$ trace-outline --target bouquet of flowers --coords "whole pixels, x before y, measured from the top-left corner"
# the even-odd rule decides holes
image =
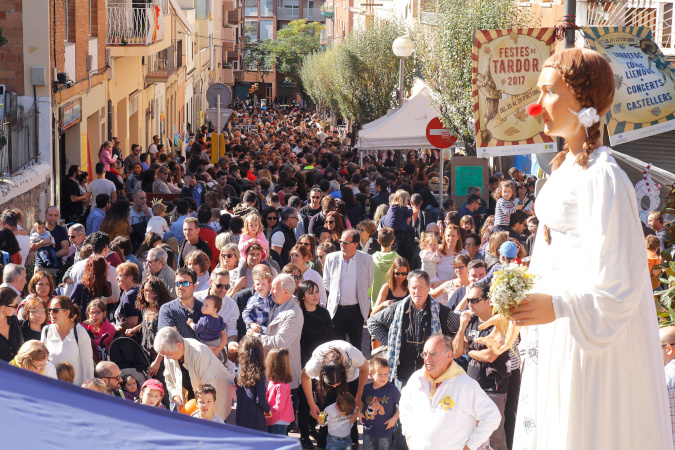
[[[493,305],[493,314],[500,314],[504,317],[509,317],[511,307],[517,307],[519,302],[525,299],[526,295],[531,291],[534,286],[535,278],[533,274],[527,273],[527,268],[516,264],[510,264],[505,266],[499,271],[495,273],[491,286],[490,293],[491,304]]]
[[[510,308],[517,308],[519,304],[534,287],[535,276],[527,272],[527,267],[516,264],[505,265],[500,271],[495,272],[490,291],[490,297],[493,308],[493,317],[478,327],[484,329],[494,325],[493,331],[487,336],[476,340],[491,348],[499,354],[511,349],[519,333],[521,326],[509,325]]]

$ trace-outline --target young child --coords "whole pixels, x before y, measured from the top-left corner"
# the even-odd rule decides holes
[[[238,354],[239,369],[236,382],[237,386],[237,404],[236,425],[261,431],[267,431],[266,417],[271,417],[271,409],[266,397],[267,382],[265,374],[262,343],[256,336],[247,335],[239,343]]]
[[[152,204],[152,212],[153,216],[148,221],[146,229],[146,233],[155,232],[163,238],[165,233],[169,231],[169,228],[166,219],[164,218],[166,211],[166,205],[160,202]]]
[[[143,384],[140,390],[140,399],[138,400],[141,404],[150,406],[155,407],[164,408],[161,402],[165,394],[163,385],[159,380],[155,379],[147,379]]]
[[[255,332],[263,334],[265,332],[267,323],[269,318],[269,313],[274,304],[270,291],[272,277],[270,273],[261,271],[253,274],[253,284],[255,295],[249,299],[247,305],[242,314],[242,318],[247,327]]]
[[[410,220],[413,214],[410,204],[410,195],[407,191],[400,189],[395,192],[393,200],[387,213],[384,220],[384,226],[391,228],[395,231],[414,231],[414,228],[410,224]]]
[[[271,415],[266,420],[269,432],[275,434],[286,435],[286,430],[288,425],[295,420],[292,401],[291,400],[291,389],[289,384],[292,380],[292,374],[290,360],[290,354],[287,348],[276,348],[269,351],[266,361],[266,370],[268,378],[267,391],[266,397],[271,409]]]
[[[216,347],[220,346],[220,335],[222,331],[226,329],[226,325],[222,317],[218,313],[222,305],[222,299],[215,295],[209,295],[204,299],[201,311],[203,315],[195,325],[191,317],[187,320],[187,324],[194,330],[199,340],[203,343],[209,346]],[[224,362],[224,357],[221,352],[220,359]]]
[[[381,247],[381,250],[376,252],[372,255],[374,266],[374,275],[373,282],[370,293],[371,297],[371,307],[374,307],[381,289],[386,282],[387,278],[387,274],[394,262],[394,260],[401,256],[396,252],[391,250],[395,240],[395,231],[391,228],[386,227],[378,230],[377,240]]]
[[[55,241],[52,235],[46,228],[46,223],[43,221],[36,221],[33,226],[33,229],[30,234],[30,241],[32,244],[40,242],[45,239],[49,240],[51,244],[43,246],[37,250],[37,255],[35,256],[42,261],[45,267],[52,268],[56,268],[60,267],[55,248]]]
[[[73,366],[67,362],[62,362],[58,364],[57,363],[56,368],[57,378],[60,380],[65,381],[69,383],[73,383],[75,375],[75,371]]]
[[[217,414],[214,411],[216,400],[216,390],[211,384],[203,384],[194,391],[197,407],[198,405],[198,410],[193,413],[192,416],[201,419],[209,420],[217,423],[224,424],[224,420]]]
[[[239,248],[241,255],[245,254],[246,250],[250,244],[249,241],[255,239],[259,245],[263,248],[263,254],[266,255],[269,253],[269,243],[263,232],[263,227],[261,217],[256,213],[250,213],[244,217],[244,224],[242,232],[239,238]]]
[[[130,375],[125,375],[122,387],[124,393],[125,399],[135,401],[138,399],[139,395],[138,382],[134,376]]]
[[[359,417],[363,425],[363,434],[364,448],[387,448],[391,447],[394,428],[399,416],[398,404],[400,399],[400,392],[396,386],[389,382],[390,368],[387,359],[376,357],[369,362],[369,372],[373,380],[373,384],[366,384],[363,389],[361,410],[359,412]]]
[[[83,382],[81,386],[82,388],[97,391],[104,394],[108,394],[107,389],[105,382],[101,379],[96,378],[92,378]]]
[[[495,212],[494,232],[509,230],[510,217],[515,211],[523,208],[523,205],[514,205],[513,201],[516,197],[516,183],[512,180],[507,180],[500,183],[498,188],[494,191],[493,196],[497,202]]]
[[[328,431],[327,444],[326,448],[334,450],[351,450],[352,446],[351,432],[351,428],[357,417],[356,402],[352,394],[347,391],[338,395],[336,403],[330,404],[324,411],[325,415],[320,416],[321,426],[327,426]]]
[[[429,275],[431,283],[438,281],[437,272],[437,265],[440,260],[440,252],[438,243],[438,239],[434,233],[422,232],[419,245],[420,249],[421,269]]]
[[[655,269],[655,266],[664,262],[663,258],[659,255],[660,243],[659,239],[653,235],[648,235],[646,238],[648,261],[648,266],[650,274],[652,289],[655,289],[659,287],[660,283],[659,279],[662,273],[662,269]]]

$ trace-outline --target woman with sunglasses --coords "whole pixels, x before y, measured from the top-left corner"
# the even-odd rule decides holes
[[[304,280],[299,267],[294,264],[290,263],[283,267],[281,274],[286,274],[290,276],[294,279],[296,286],[296,293],[300,283]]]
[[[80,308],[72,302],[70,298],[65,296],[55,296],[48,309],[51,324],[43,328],[41,340],[46,346],[50,353],[49,360],[55,366],[62,362],[68,362],[73,366],[75,373],[73,384],[80,386],[86,380],[94,376],[94,366],[91,340],[88,333],[80,324]]]
[[[267,207],[263,212],[261,217],[262,219],[264,230],[265,235],[268,241],[271,239],[273,229],[276,227],[279,222],[279,213],[275,207]]]
[[[46,303],[38,297],[31,297],[25,301],[25,306],[22,311],[20,316],[22,319],[20,322],[22,334],[24,341],[28,341],[34,339],[40,340],[42,328],[44,327],[47,322],[47,315],[46,310],[48,303]]]
[[[18,306],[18,297],[15,291],[10,287],[0,287],[0,360],[9,362],[14,358],[24,341],[19,322],[15,314]]]
[[[407,277],[410,271],[410,267],[408,261],[404,258],[398,256],[394,261],[387,275],[388,279],[381,288],[373,308],[372,315],[384,309],[393,303],[403,299],[409,295],[408,282]]]
[[[325,288],[323,284],[323,279],[321,275],[313,269],[309,268],[307,264],[312,256],[306,246],[297,243],[291,250],[290,255],[290,262],[299,268],[302,276],[302,280],[307,280],[315,282],[317,284],[320,294],[320,303],[322,306],[326,306],[327,298]]]
[[[306,262],[306,266],[314,270],[322,276],[323,274],[323,268],[322,263],[319,259],[317,253],[317,241],[315,236],[311,234],[304,234],[298,239],[297,244],[305,247],[310,253],[310,259]]]
[[[344,228],[342,217],[338,211],[330,211],[326,216],[324,226],[328,231],[330,235],[330,241],[339,249],[339,242],[341,238]]]
[[[229,243],[221,248],[218,267],[223,268],[231,272],[238,267],[240,258],[240,254],[237,243]]]

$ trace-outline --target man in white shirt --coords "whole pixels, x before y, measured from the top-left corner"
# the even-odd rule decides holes
[[[90,204],[96,207],[95,200],[98,194],[108,194],[110,197],[113,204],[117,199],[116,188],[113,182],[105,178],[105,166],[101,163],[97,163],[95,167],[95,179],[90,182],[87,186],[87,192],[85,202],[86,204]]]
[[[425,367],[413,373],[405,387],[402,389],[399,407],[403,434],[410,449],[427,450],[442,448],[453,449],[475,450],[484,446],[488,441],[492,433],[499,425],[501,418],[498,408],[476,381],[469,377],[460,366],[453,362],[452,340],[448,337],[441,335],[429,337],[424,346],[423,355]]]
[[[153,138],[153,144],[149,145],[148,152],[153,162],[154,162],[156,155],[158,151],[157,147],[160,143],[160,139],[158,135],[154,135]]]
[[[228,270],[221,268],[216,268],[211,274],[209,280],[209,289],[200,291],[194,293],[194,298],[203,302],[206,297],[210,295],[219,296],[222,300],[222,306],[218,313],[222,317],[226,324],[226,328],[228,343],[228,352],[229,350],[229,343],[233,342],[237,342],[237,323],[240,313],[238,306],[231,298],[226,295],[230,287],[230,276]]]

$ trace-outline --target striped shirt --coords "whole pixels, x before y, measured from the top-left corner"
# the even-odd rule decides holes
[[[514,203],[503,198],[499,198],[496,205],[495,214],[495,220],[494,225],[510,226],[510,215],[516,211]]]
[[[260,297],[257,293],[250,298],[242,314],[242,318],[247,327],[253,322],[261,325],[263,332],[265,330],[269,320],[269,314],[274,304],[271,293],[266,297]]]
[[[673,436],[672,434],[674,445],[675,443],[675,360],[671,360],[665,367],[666,383],[669,402],[669,409]]]

